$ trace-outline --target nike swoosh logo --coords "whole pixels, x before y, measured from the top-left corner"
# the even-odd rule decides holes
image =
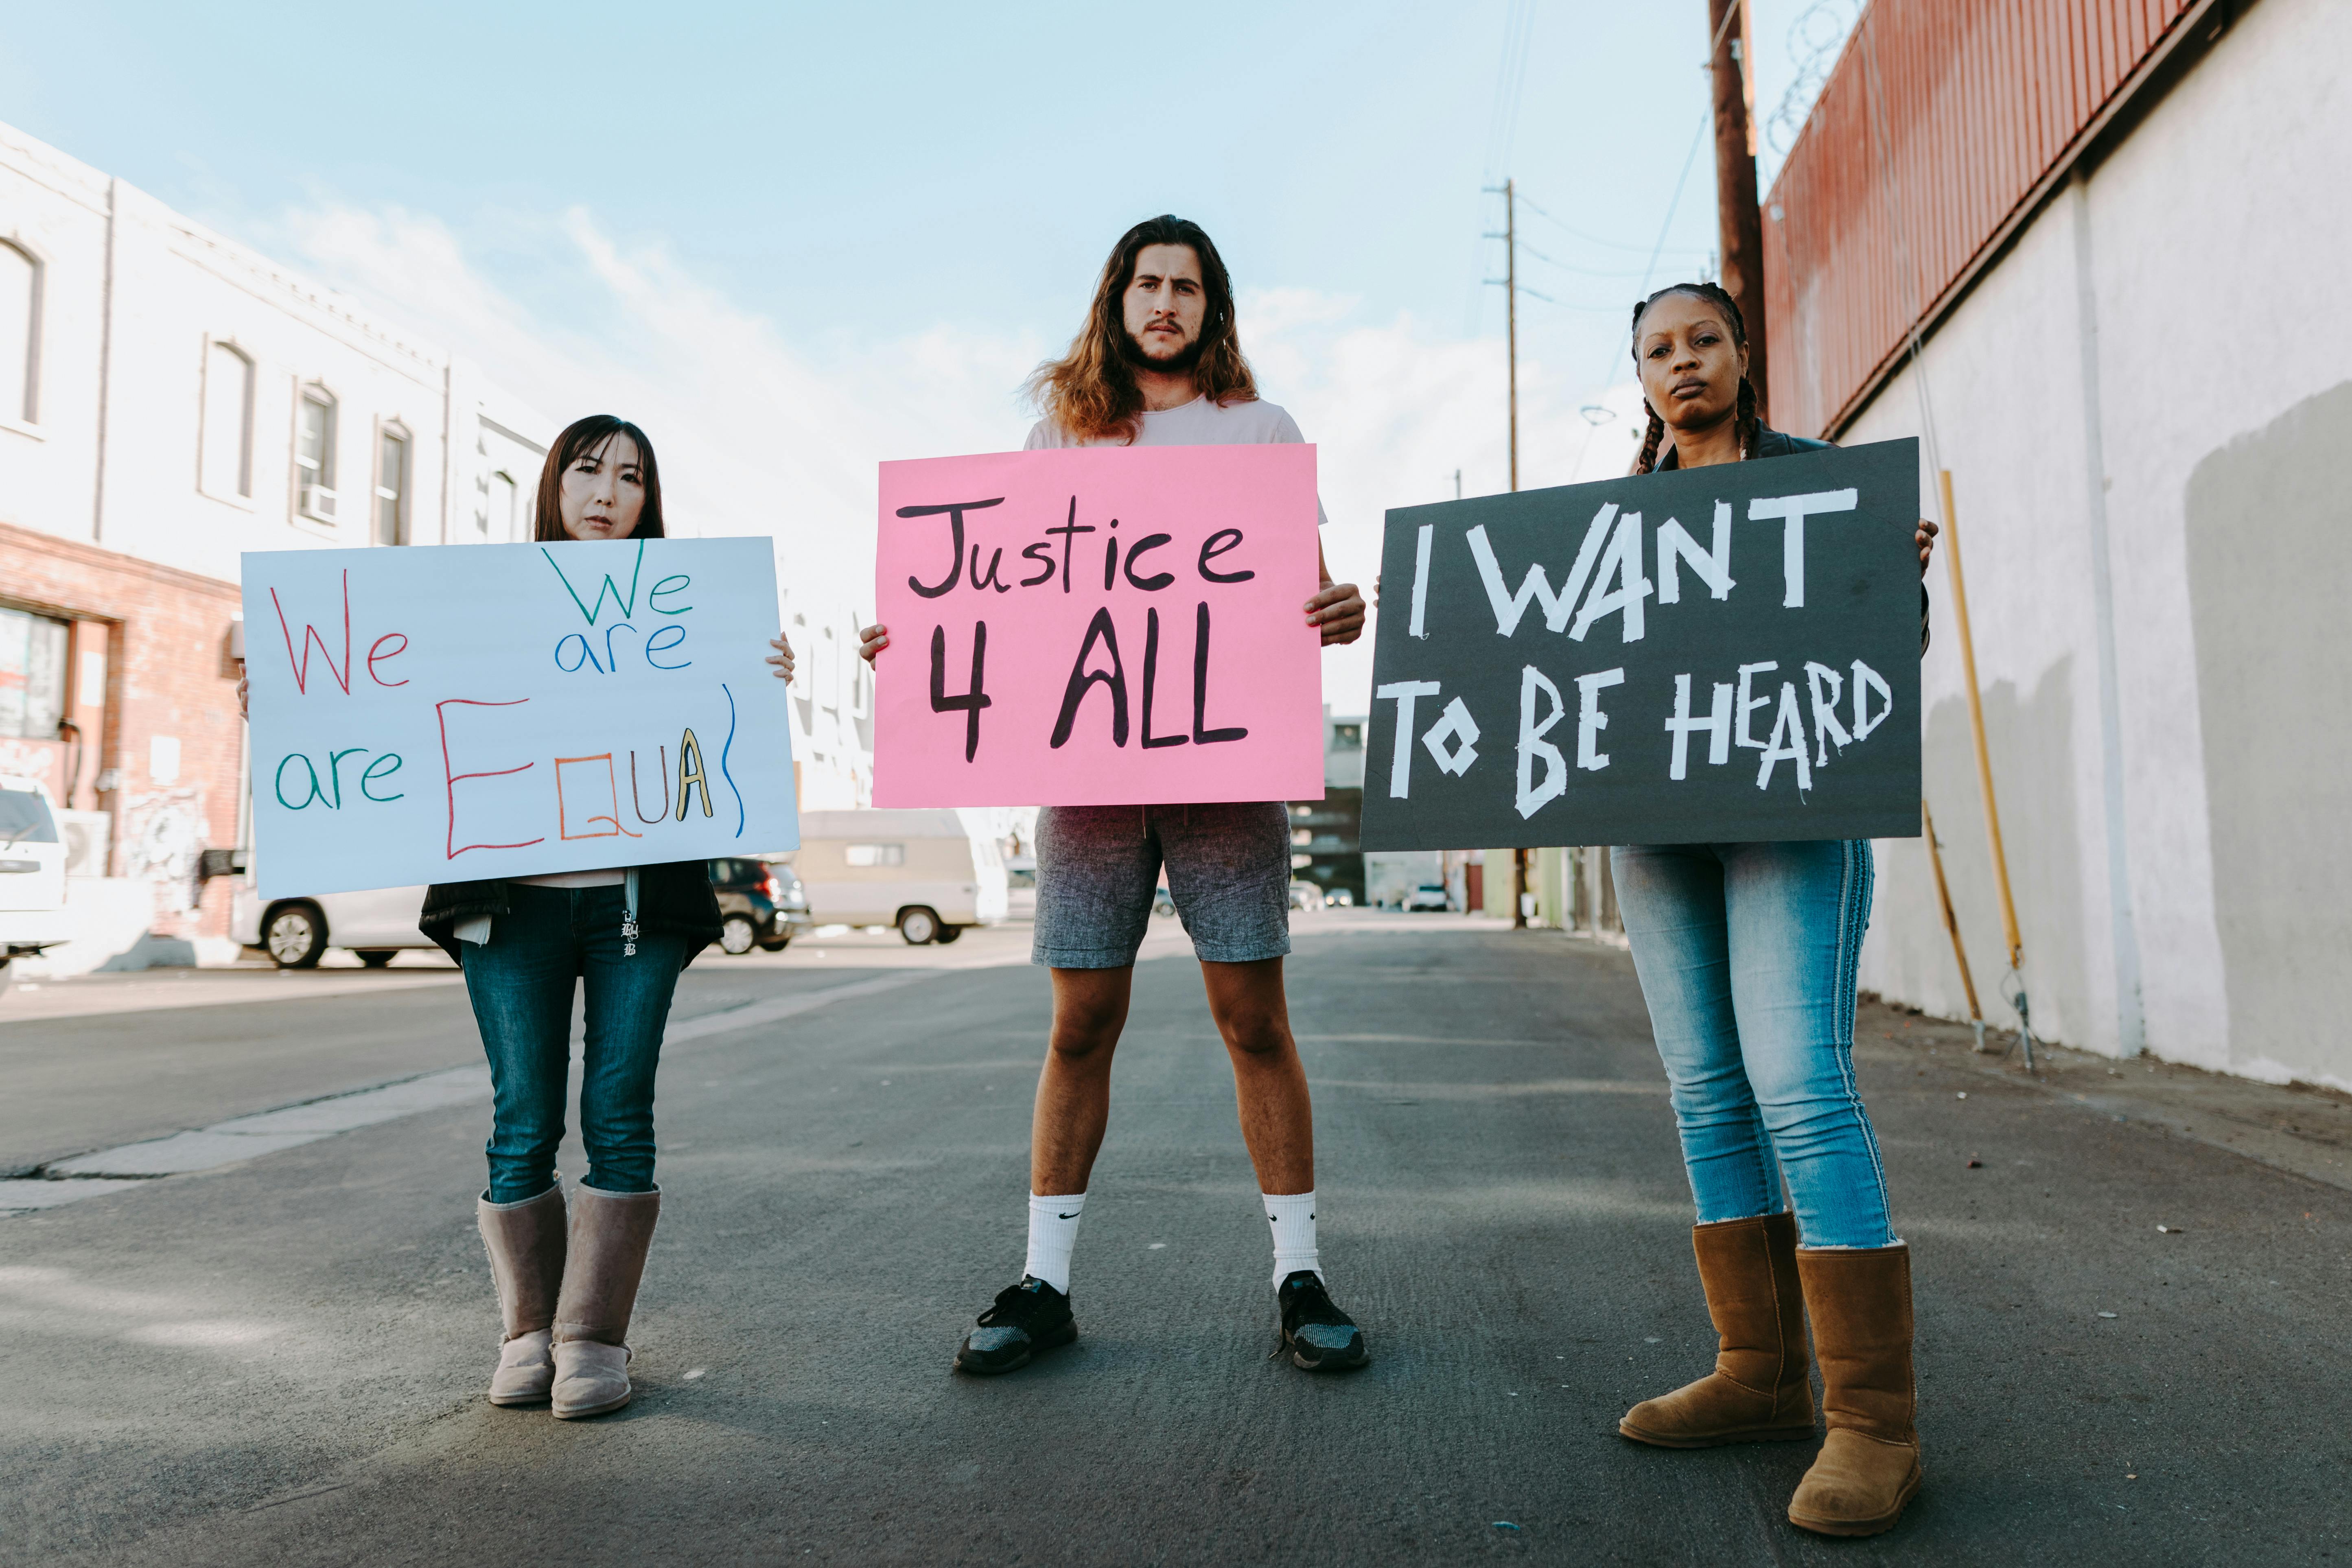
[[[1074,1213],[1072,1214],[1061,1214],[1057,1215],[1058,1218],[1066,1220],[1078,1217],[1077,1214]]]

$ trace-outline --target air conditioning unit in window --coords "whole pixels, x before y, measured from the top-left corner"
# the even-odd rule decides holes
[[[331,521],[335,519],[337,497],[335,491],[315,485],[303,485],[299,492],[299,508],[306,515]]]

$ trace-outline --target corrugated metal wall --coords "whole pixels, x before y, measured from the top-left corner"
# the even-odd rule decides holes
[[[1851,417],[1905,348],[1913,320],[1930,321],[2141,69],[2201,7],[2197,0],[1872,0],[1855,29],[1766,202],[1765,242],[1770,416],[1776,426],[1803,434],[1833,433]]]

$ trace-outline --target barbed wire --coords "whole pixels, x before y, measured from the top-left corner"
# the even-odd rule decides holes
[[[1859,18],[1863,0],[1817,0],[1794,18],[1788,33],[1790,57],[1796,61],[1796,74],[1766,124],[1766,138],[1774,154],[1784,156],[1793,146],[1846,40]]]

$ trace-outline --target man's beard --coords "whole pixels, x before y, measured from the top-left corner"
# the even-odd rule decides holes
[[[1176,353],[1163,359],[1150,356],[1135,334],[1122,327],[1118,334],[1118,344],[1120,360],[1132,371],[1171,375],[1192,375],[1197,369],[1203,345],[1198,338],[1191,342]]]

